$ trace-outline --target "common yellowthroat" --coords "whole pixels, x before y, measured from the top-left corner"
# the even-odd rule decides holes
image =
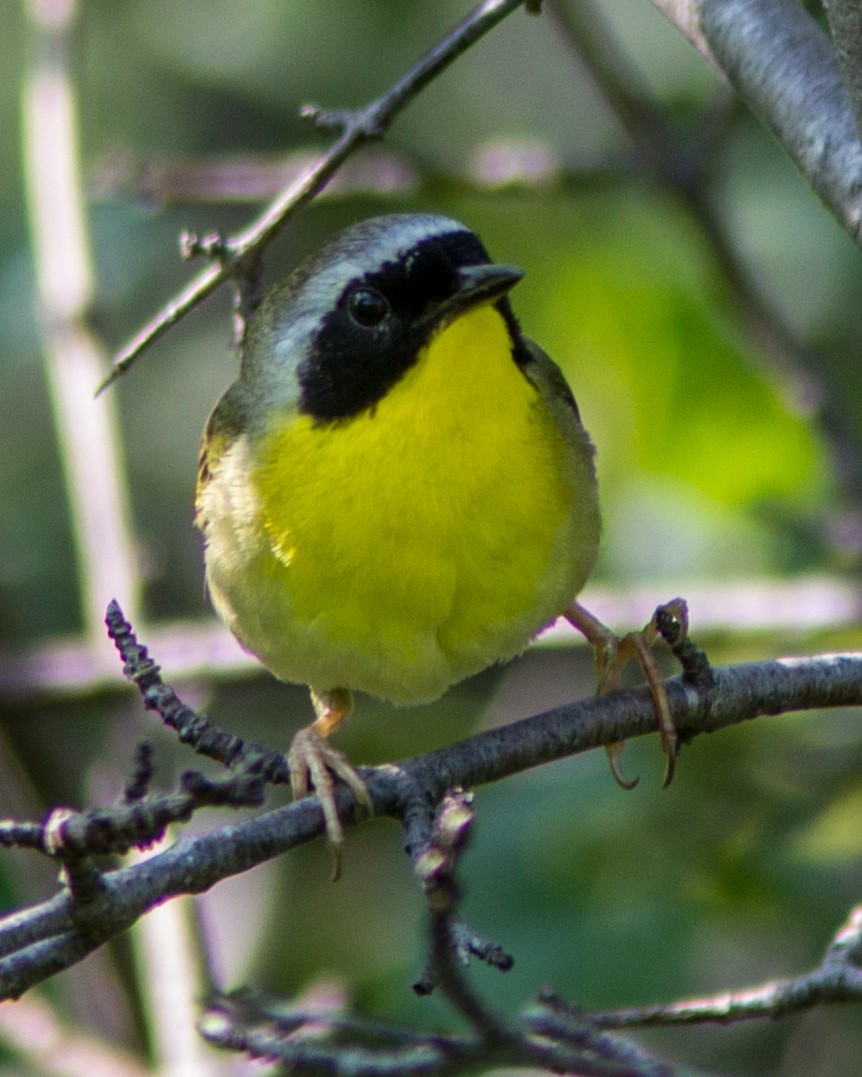
[[[333,773],[349,783],[362,801],[370,805],[364,783],[327,738],[350,713],[354,689],[404,704],[432,700],[462,678],[519,654],[542,628],[564,614],[603,650],[602,664],[610,669],[604,628],[573,601],[593,569],[601,528],[592,448],[572,394],[556,363],[522,333],[507,295],[522,277],[521,270],[492,262],[476,232],[444,216],[409,214],[367,219],[336,236],[268,294],[250,320],[238,378],[216,405],[204,433],[197,490],[196,521],[205,538],[206,579],[213,606],[243,646],[281,680],[309,684],[317,720],[297,734],[288,753],[294,796],[304,796],[313,785],[325,810],[328,838],[337,849],[343,839],[333,796]]]

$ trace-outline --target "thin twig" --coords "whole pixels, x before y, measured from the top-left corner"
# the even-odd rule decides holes
[[[713,1023],[727,1024],[758,1019],[774,1019],[819,1005],[862,1001],[862,905],[858,905],[851,912],[847,920],[831,941],[820,965],[811,971],[791,979],[774,980],[755,987],[726,991],[719,994],[654,1006],[601,1011],[585,1015],[585,1019],[598,1027],[608,1029]],[[555,999],[553,1007],[565,1006]]]
[[[457,791],[445,796],[435,819],[431,841],[414,866],[426,893],[429,913],[430,977],[450,1004],[468,1022],[472,1035],[454,1037],[439,1034],[429,1037],[328,1008],[320,1013],[288,1001],[278,1006],[264,996],[243,992],[213,997],[199,1026],[205,1038],[215,1046],[278,1060],[297,1073],[384,1077],[390,1074],[441,1074],[474,1071],[477,1064],[525,1064],[586,1077],[673,1077],[678,1071],[652,1058],[647,1053],[581,1020],[576,1030],[570,1018],[554,1014],[548,1019],[565,1026],[564,1034],[553,1039],[538,1026],[538,1017],[529,1027],[518,1019],[509,1021],[485,1002],[465,977],[467,957],[459,948],[458,888],[456,870],[474,819],[471,794]]]
[[[224,731],[186,705],[177,695],[173,688],[162,680],[159,665],[151,659],[147,648],[139,643],[119,604],[113,599],[109,604],[105,617],[108,633],[123,660],[123,674],[137,687],[146,709],[156,712],[167,727],[175,731],[180,742],[189,744],[195,752],[217,761],[230,768],[259,775],[268,782],[289,783],[289,775],[284,754],[261,746]]]
[[[464,975],[469,956],[459,944],[460,919],[457,913],[459,894],[456,878],[456,868],[467,841],[475,816],[472,804],[472,794],[459,790],[446,794],[437,812],[430,845],[413,866],[425,892],[429,911],[430,954],[421,994],[429,994],[430,985],[438,986],[451,1005],[468,1021],[483,1042],[489,1047],[503,1044],[512,1039],[513,1034],[502,1017],[488,1006],[471,987]]]

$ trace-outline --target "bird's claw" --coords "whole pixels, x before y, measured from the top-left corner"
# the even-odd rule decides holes
[[[373,804],[366,785],[343,753],[333,747],[310,725],[297,733],[287,754],[287,762],[294,799],[299,800],[313,792],[317,795],[324,817],[327,840],[333,855],[333,880],[340,878],[343,856],[344,831],[337,810],[333,775],[347,784],[353,792],[357,801],[373,815]]]
[[[678,744],[677,734],[672,718],[663,674],[651,649],[659,634],[674,646],[678,646],[685,640],[688,629],[688,610],[684,599],[678,598],[657,608],[651,620],[642,630],[619,637],[575,601],[565,613],[566,619],[585,636],[594,649],[597,669],[597,696],[620,688],[622,669],[633,658],[640,667],[653,699],[665,761],[665,770],[662,787],[669,786],[674,777]],[[625,778],[619,760],[624,743],[618,742],[607,746],[612,775],[623,789],[632,789],[639,780]]]

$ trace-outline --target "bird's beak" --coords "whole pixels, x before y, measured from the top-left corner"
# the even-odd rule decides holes
[[[524,272],[515,267],[499,264],[482,264],[462,267],[457,271],[458,283],[455,292],[434,306],[426,317],[427,321],[439,327],[450,323],[465,311],[482,303],[495,301],[503,296],[523,278]]]

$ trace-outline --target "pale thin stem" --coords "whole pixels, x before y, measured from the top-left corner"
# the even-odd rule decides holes
[[[31,0],[27,8],[32,28],[32,45],[35,55],[24,84],[22,113],[27,195],[35,261],[46,374],[50,385],[56,431],[60,447],[75,542],[83,624],[90,640],[101,640],[104,607],[112,595],[121,595],[127,607],[136,608],[139,584],[130,515],[124,456],[118,431],[117,400],[93,401],[92,388],[103,375],[107,360],[102,346],[86,322],[93,295],[93,273],[81,177],[76,96],[66,52],[68,34],[74,15],[75,3]]]

